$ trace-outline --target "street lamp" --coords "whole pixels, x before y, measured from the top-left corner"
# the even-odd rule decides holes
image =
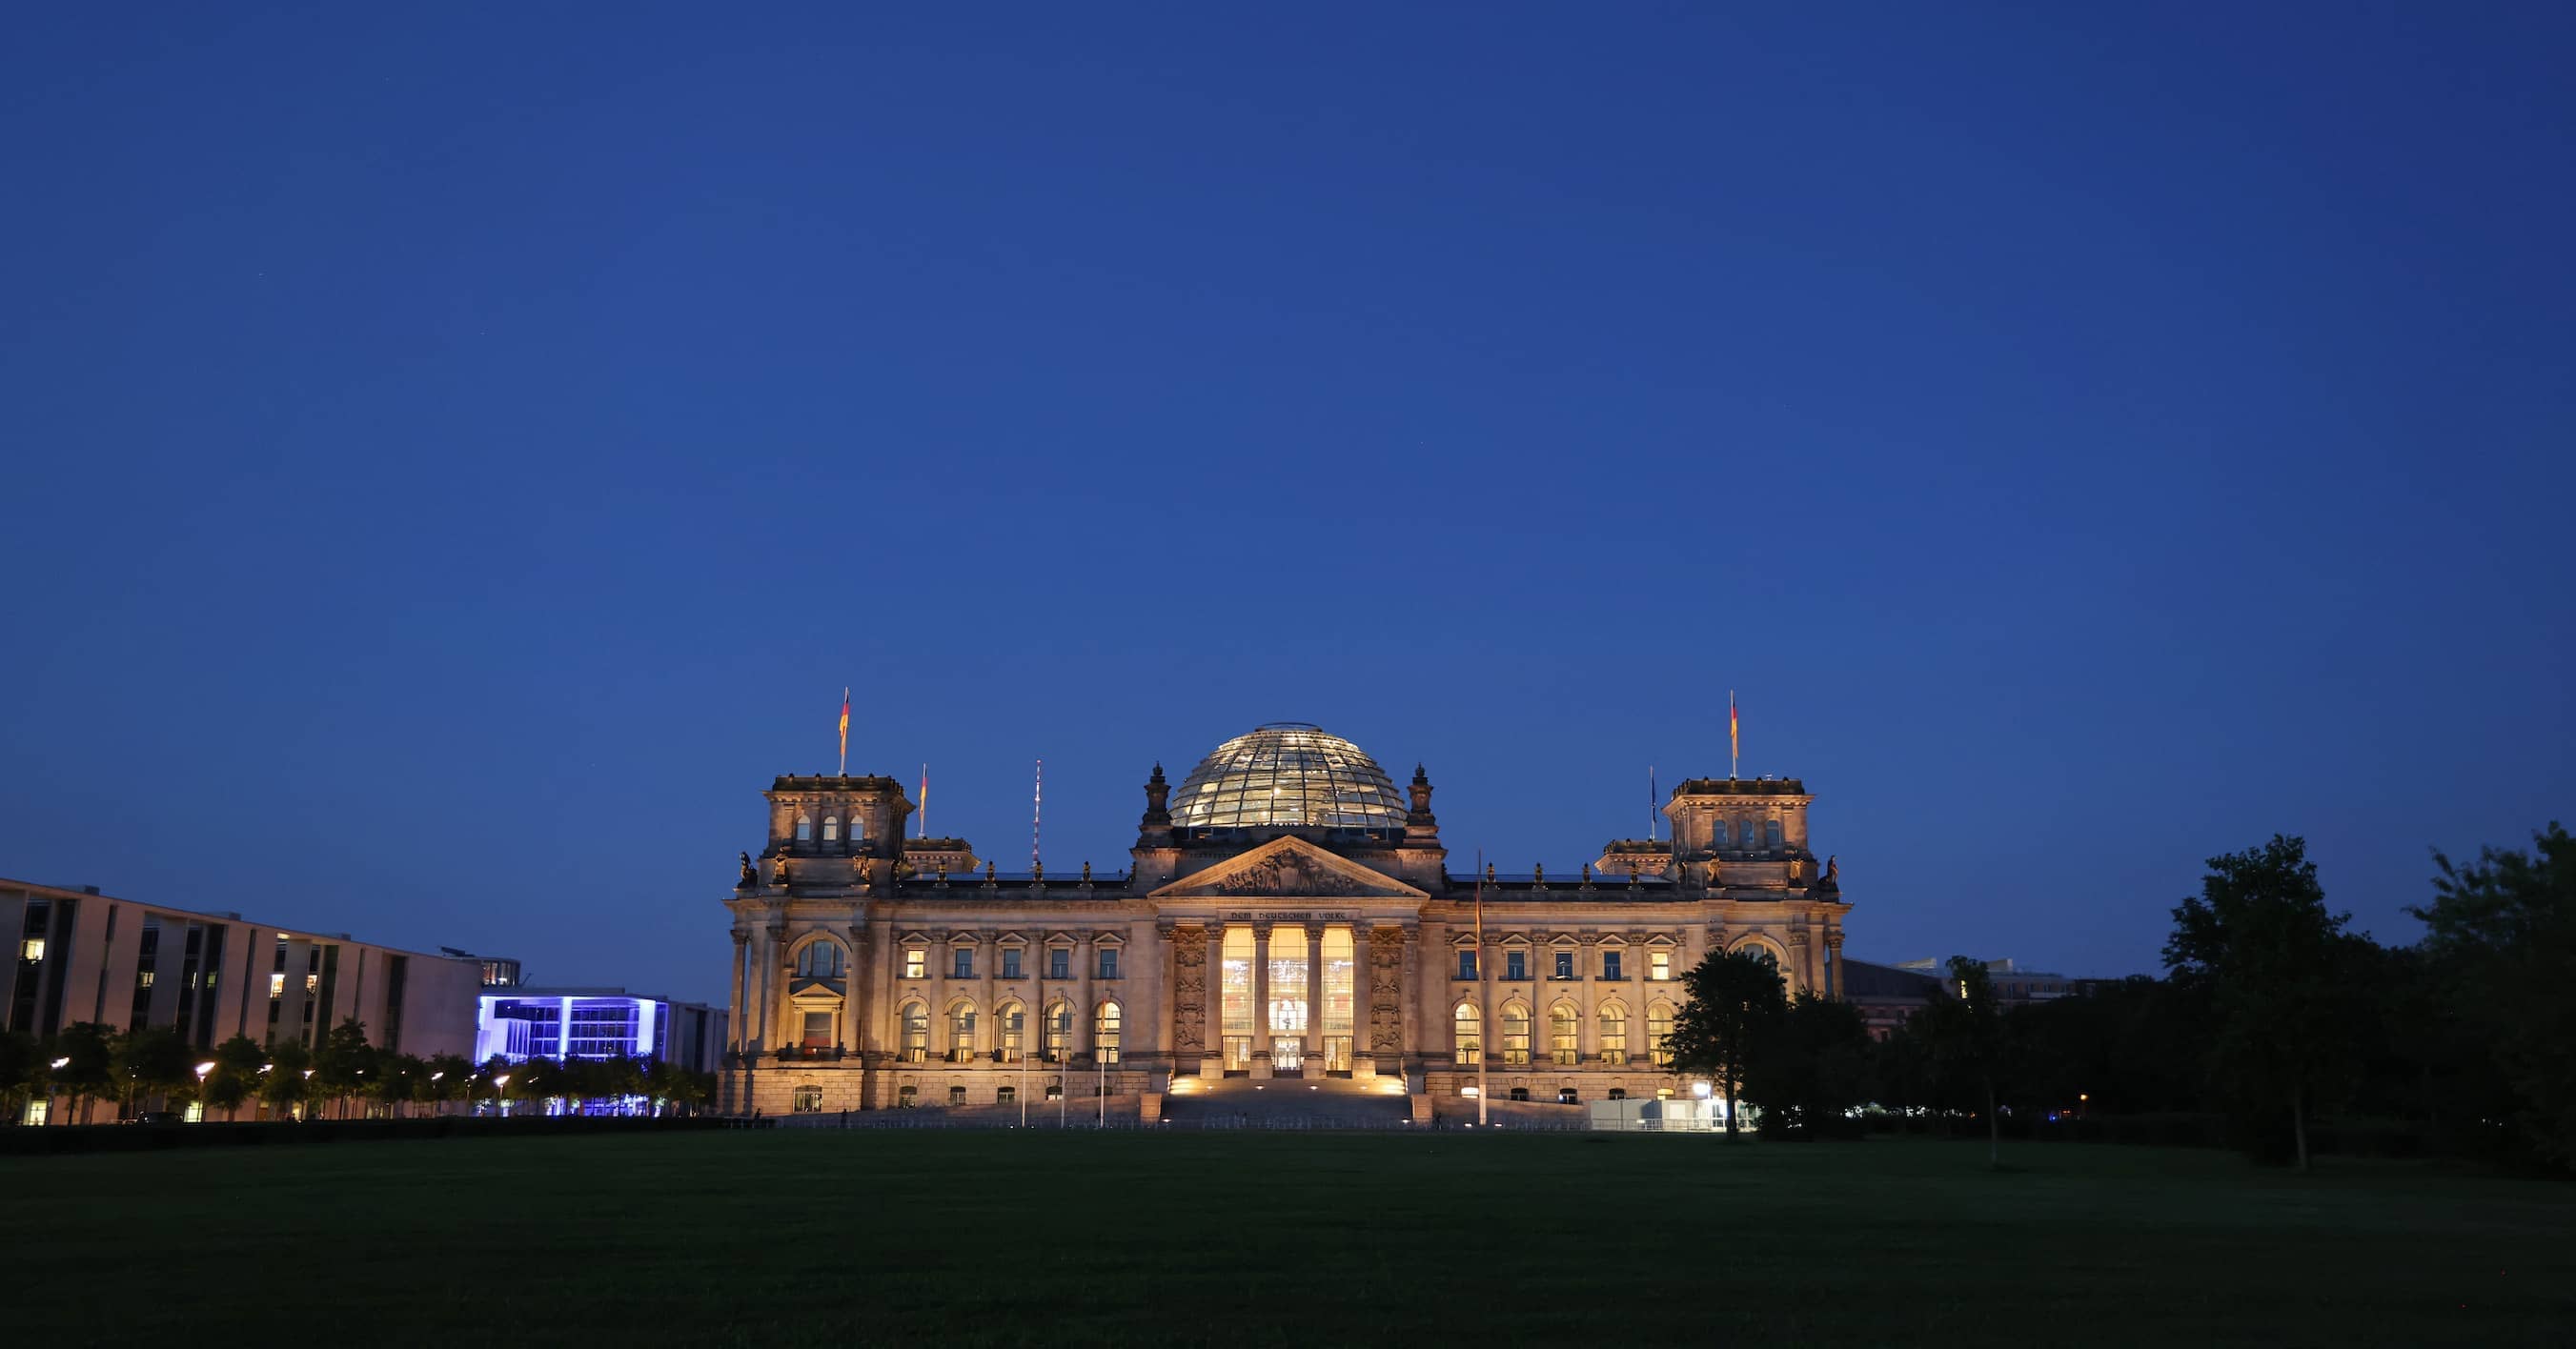
[[[204,1122],[206,1118],[205,1086],[207,1078],[216,1065],[213,1061],[205,1061],[195,1065],[194,1070],[198,1086],[197,1096],[198,1122]]]
[[[507,1083],[510,1079],[511,1074],[500,1074],[495,1077],[496,1105],[496,1111],[502,1117],[506,1117],[506,1097],[504,1093]]]
[[[52,1107],[56,1095],[55,1084],[49,1078],[47,1097],[47,1120],[51,1121],[54,1113]],[[71,1063],[70,1056],[62,1056],[51,1061],[50,1068],[57,1074]]]

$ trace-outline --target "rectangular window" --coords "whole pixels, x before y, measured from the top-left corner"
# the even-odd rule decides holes
[[[1069,978],[1069,949],[1059,947],[1048,950],[1048,978],[1061,980]]]
[[[1730,823],[1725,817],[1718,817],[1713,820],[1712,833],[1712,848],[1720,850],[1731,848],[1731,836]]]
[[[801,1043],[807,1048],[823,1048],[833,1045],[833,1014],[825,1010],[804,1013]]]
[[[1623,952],[1616,949],[1603,951],[1603,979],[1616,981],[1623,979],[1622,960]]]
[[[20,957],[22,961],[37,962],[44,959],[46,948],[45,938],[38,937],[22,939]]]
[[[1017,979],[1022,977],[1022,951],[1017,948],[1007,948],[1002,951],[1002,977],[1008,979]]]
[[[1519,950],[1513,950],[1506,953],[1506,980],[1523,980],[1527,979],[1526,953]]]
[[[1765,821],[1765,845],[1768,849],[1776,851],[1782,848],[1782,821],[1775,819]]]
[[[1470,980],[1477,977],[1476,954],[1473,949],[1458,951],[1458,960],[1457,979]]]
[[[958,948],[953,951],[953,968],[952,977],[960,979],[973,978],[973,952],[971,948]]]
[[[1657,981],[1665,981],[1670,979],[1670,952],[1658,950],[1650,953],[1650,979]]]
[[[1554,953],[1554,976],[1559,979],[1573,979],[1575,975],[1575,956],[1571,950],[1562,950]]]
[[[1114,979],[1119,977],[1119,951],[1115,948],[1103,948],[1098,954],[1097,977],[1104,979]]]
[[[904,955],[903,975],[905,979],[918,980],[926,977],[926,951],[920,948],[906,948]]]

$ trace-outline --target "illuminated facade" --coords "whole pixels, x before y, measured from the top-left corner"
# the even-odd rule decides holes
[[[672,1063],[700,1072],[715,1072],[726,1041],[725,1010],[665,999],[631,995],[621,988],[513,988],[507,993],[487,992],[480,996],[474,1062],[482,1063],[497,1055],[515,1061],[539,1056],[556,1060],[630,1058]]]
[[[1576,874],[1452,875],[1421,768],[1402,789],[1359,747],[1311,726],[1281,722],[1226,742],[1172,789],[1158,764],[1145,786],[1146,808],[1125,875],[1000,874],[959,839],[904,839],[913,804],[891,777],[781,777],[770,786],[767,841],[731,895],[733,1040],[722,1081],[726,1109],[770,1113],[1043,1102],[1064,1090],[1088,1113],[1103,1090],[1119,1115],[1151,1120],[1237,1088],[1293,1079],[1318,1102],[1359,1095],[1422,1119],[1472,1109],[1480,1062],[1494,1098],[1571,1103],[1654,1095],[1676,1086],[1660,1062],[1685,971],[1711,951],[1747,948],[1769,954],[1794,990],[1836,991],[1847,900],[1808,847],[1808,795],[1797,780],[1690,779],[1663,804],[1671,838],[1615,841]]]

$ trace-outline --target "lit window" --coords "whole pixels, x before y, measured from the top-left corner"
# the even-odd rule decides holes
[[[997,1025],[999,1037],[997,1060],[1006,1063],[1018,1063],[1022,1054],[1024,1027],[1024,1011],[1020,1004],[1010,1003],[997,1010]]]
[[[1059,947],[1048,950],[1048,978],[1059,980],[1069,978],[1069,949]]]
[[[28,938],[22,941],[20,959],[31,962],[40,961],[45,957],[46,941],[42,938]]]
[[[1006,979],[1017,979],[1022,977],[1022,951],[1017,948],[1005,948],[1002,952],[1002,977]]]
[[[1560,1003],[1551,1008],[1550,1024],[1552,1059],[1556,1064],[1570,1066],[1579,1063],[1579,1014],[1571,1003]]]
[[[960,979],[973,978],[973,953],[972,948],[955,948],[952,953],[953,965],[952,977]]]
[[[1457,979],[1473,979],[1477,977],[1476,962],[1476,952],[1471,949],[1463,949],[1458,952],[1458,964]]]
[[[1473,1065],[1481,1062],[1481,1012],[1472,1004],[1462,1003],[1454,1011],[1454,1032],[1455,1062],[1460,1065]]]
[[[277,999],[282,997],[285,980],[285,975],[281,973],[272,973],[269,977],[269,995],[271,999]]]
[[[1561,979],[1573,979],[1575,975],[1575,954],[1570,950],[1561,950],[1554,953],[1554,977]]]
[[[820,1113],[822,1098],[822,1089],[819,1085],[798,1086],[793,1092],[791,1108],[793,1113]]]
[[[799,842],[811,841],[813,824],[810,816],[800,814],[796,821],[794,838]]]
[[[829,815],[824,818],[822,840],[826,842],[835,842],[839,840],[840,821],[836,815]]]
[[[305,976],[305,989],[308,995],[317,991],[320,978],[319,974],[309,973]]]
[[[916,947],[908,947],[904,952],[903,978],[917,980],[926,978],[926,950]]]
[[[1599,1016],[1599,1026],[1601,1057],[1605,1063],[1624,1064],[1627,1059],[1627,1015],[1623,1007],[1615,1002],[1602,1007]]]
[[[924,1063],[928,1056],[930,1035],[928,1011],[925,1004],[916,1001],[906,1003],[902,1010],[902,1057],[905,1062]],[[911,1088],[906,1086],[905,1091],[910,1092]]]
[[[1525,1065],[1529,1062],[1531,1027],[1529,1010],[1515,1003],[1506,1006],[1502,1014],[1503,1060],[1506,1065]]]
[[[1122,1018],[1122,1011],[1118,1003],[1111,1001],[1102,1004],[1096,1022],[1095,1051],[1101,1064],[1113,1064],[1119,1062]]]
[[[1650,952],[1650,966],[1649,979],[1656,981],[1665,981],[1670,979],[1670,952],[1661,950]]]
[[[971,1003],[961,1003],[951,1009],[949,1033],[949,1059],[953,1062],[967,1062],[974,1058],[976,1013]]]
[[[1624,978],[1622,965],[1623,951],[1616,949],[1608,949],[1603,952],[1603,979],[1617,981]]]
[[[1114,979],[1119,977],[1119,952],[1117,948],[1103,948],[1098,953],[1097,977],[1104,979]]]
[[[1650,1055],[1655,1066],[1669,1068],[1673,1062],[1673,1055],[1668,1043],[1673,1027],[1673,1012],[1670,1006],[1659,1002],[1649,1008],[1647,1021]]]
[[[1063,1063],[1069,1053],[1073,1023],[1072,1009],[1068,1003],[1058,1002],[1049,1008],[1046,1015],[1044,1052],[1047,1063]]]
[[[155,972],[150,970],[143,970],[138,973],[137,987],[141,989],[150,989],[153,985]]]
[[[1506,953],[1506,979],[1517,981],[1527,979],[1526,951],[1512,950]]]

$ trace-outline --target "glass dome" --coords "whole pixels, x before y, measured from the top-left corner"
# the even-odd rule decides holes
[[[1221,745],[1192,769],[1169,807],[1175,827],[1184,829],[1274,826],[1380,829],[1402,829],[1407,803],[1383,769],[1355,744],[1307,723],[1269,723]]]

